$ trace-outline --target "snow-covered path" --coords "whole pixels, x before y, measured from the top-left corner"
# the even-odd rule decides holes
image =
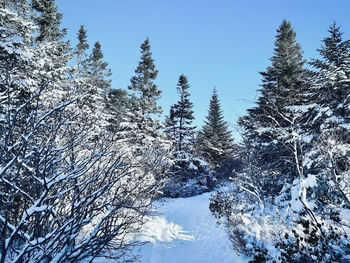
[[[215,220],[208,209],[210,192],[202,195],[189,198],[167,199],[165,203],[158,208],[159,216],[152,216],[142,231],[142,239],[152,241],[136,251],[142,256],[141,262],[146,263],[214,263],[218,262],[223,263],[233,263],[248,262],[248,260],[235,254],[227,237],[223,227],[217,225]]]

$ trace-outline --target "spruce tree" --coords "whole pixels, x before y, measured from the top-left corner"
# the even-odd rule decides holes
[[[343,202],[343,197],[338,193],[337,182],[344,180],[348,171],[350,136],[350,50],[350,40],[344,40],[339,26],[334,23],[328,28],[329,36],[323,39],[323,46],[318,50],[321,56],[320,59],[315,59],[310,63],[318,70],[315,74],[313,85],[311,86],[310,97],[313,103],[306,115],[310,121],[306,134],[312,138],[311,143],[312,147],[308,156],[308,162],[309,172],[317,175],[319,184],[323,187],[322,195],[327,195],[330,201],[336,202]],[[335,173],[338,178],[334,181],[334,177]],[[320,199],[324,198],[318,194],[317,197]]]
[[[86,78],[88,90],[88,94],[86,102],[90,108],[90,110],[95,121],[96,131],[95,137],[97,137],[100,129],[105,129],[109,127],[111,118],[112,118],[111,112],[108,112],[107,97],[111,87],[111,80],[110,78],[112,74],[110,69],[108,67],[108,63],[103,60],[104,57],[102,51],[100,42],[95,42],[94,46],[90,55],[87,59],[87,73]]]
[[[42,62],[47,71],[51,71],[60,64],[60,67],[65,67],[67,71],[67,64],[72,56],[69,41],[64,41],[63,38],[67,30],[60,28],[61,24],[62,14],[58,12],[58,8],[54,0],[33,0],[31,3],[33,15],[32,18],[37,27],[37,33],[35,36],[36,44],[42,47],[42,57],[49,57],[53,59],[51,61],[47,60]],[[58,103],[56,102],[61,102],[67,99],[71,95],[67,95],[66,89],[70,89],[66,79],[62,74],[55,74],[55,78],[50,84],[44,99],[45,101],[45,107],[49,108]],[[43,75],[39,77],[44,81],[47,76]],[[45,44],[50,43],[50,46]],[[55,61],[55,64],[50,62]]]
[[[226,217],[230,238],[237,250],[245,251],[248,242],[257,248],[251,255],[256,261],[277,260],[272,254],[278,249],[278,260],[285,262],[343,262],[349,253],[349,247],[347,243],[348,227],[344,227],[348,218],[343,215],[350,205],[350,186],[349,181],[350,159],[350,137],[349,106],[348,102],[350,86],[350,42],[343,39],[339,27],[334,24],[329,28],[329,36],[324,39],[320,52],[320,59],[314,59],[311,64],[318,70],[311,74],[303,69],[300,47],[294,42],[295,34],[291,30],[290,24],[284,21],[278,31],[275,52],[272,58],[272,64],[263,74],[263,83],[258,105],[248,111],[248,115],[238,120],[243,130],[243,137],[240,155],[243,163],[241,170],[232,176],[236,182],[231,190],[219,192],[212,200],[211,207],[217,215]],[[251,233],[251,224],[237,223],[241,218],[254,217],[259,226],[266,229],[264,218],[269,218],[274,233],[280,236],[280,229],[284,228],[284,238],[274,242],[273,253],[264,245],[266,240],[255,242],[261,238]],[[283,228],[273,228],[276,222]],[[276,215],[275,211],[285,211]]]
[[[150,43],[148,38],[141,44],[141,60],[138,65],[135,71],[136,75],[130,79],[131,83],[129,89],[135,92],[138,100],[137,104],[137,108],[140,110],[142,115],[149,116],[150,114],[154,114],[161,113],[162,111],[161,107],[157,105],[157,100],[159,99],[161,92],[158,88],[153,82],[156,78],[158,74],[158,70],[155,69],[154,61],[152,55]]]
[[[169,116],[166,117],[166,126],[165,131],[169,140],[172,142],[173,150],[170,158],[172,165],[167,174],[169,180],[165,185],[164,190],[165,196],[178,197],[184,197],[199,194],[211,190],[214,185],[212,170],[211,170],[206,162],[199,158],[197,154],[194,151],[195,146],[194,137],[194,129],[197,128],[191,124],[194,119],[192,108],[193,104],[190,100],[190,95],[188,91],[190,87],[186,76],[182,74],[179,77],[177,87],[179,98],[178,102],[170,107],[170,111]]]
[[[12,76],[8,73],[13,71],[18,72],[23,72],[20,74],[25,74],[27,70],[28,65],[24,64],[22,60],[23,55],[20,54],[19,50],[29,49],[33,43],[33,39],[31,36],[33,33],[33,25],[28,14],[30,14],[30,7],[26,1],[2,1],[0,6],[1,10],[0,22],[2,26],[0,30],[0,69],[2,78],[0,88],[0,102],[6,98],[5,94],[6,80]],[[11,95],[17,106],[19,106],[24,103],[24,101],[30,97],[32,90],[14,81],[12,83],[13,93]],[[0,108],[0,116],[6,113],[6,110]],[[9,15],[5,12],[9,12]]]
[[[349,59],[350,40],[343,40],[343,32],[340,31],[340,27],[335,23],[331,24],[328,30],[329,36],[322,40],[323,44],[318,51],[322,57],[319,59],[313,59],[310,64],[316,68],[321,70],[322,69],[329,69],[332,64],[337,67],[341,67],[347,64]]]
[[[187,150],[192,147],[190,146],[192,137],[193,137],[195,126],[191,126],[192,122],[194,119],[192,107],[193,107],[193,103],[189,99],[190,95],[188,91],[189,87],[188,81],[186,76],[182,74],[179,78],[177,86],[177,90],[180,97],[179,101],[175,104],[173,108],[174,110],[173,114],[175,119],[177,120],[178,124],[176,135],[176,150],[182,151],[185,147]]]
[[[157,145],[160,141],[160,137],[161,123],[153,118],[155,114],[161,113],[162,111],[161,107],[156,105],[161,93],[154,81],[156,79],[158,72],[155,68],[154,60],[153,59],[149,39],[147,38],[141,45],[141,54],[140,61],[135,71],[136,75],[130,79],[131,85],[128,86],[129,90],[133,91],[130,95],[127,115],[124,124],[128,134],[127,136],[133,141],[133,143],[141,148],[148,147],[145,145],[153,144],[157,141]]]
[[[58,12],[58,9],[55,3],[55,0],[32,0],[32,8],[40,14],[34,18],[39,27],[39,34],[37,38],[38,41],[42,41],[46,40],[53,41],[57,41],[61,39],[64,35],[66,30],[62,30],[60,29],[62,14]]]
[[[101,44],[97,41],[94,45],[92,52],[88,60],[89,66],[89,73],[93,82],[92,85],[96,87],[96,89],[102,90],[106,91],[105,90],[110,87],[111,83],[110,77],[112,73],[111,72],[111,71],[108,67],[108,63],[104,61],[103,60],[103,55],[101,47]]]
[[[346,144],[350,142],[350,134],[349,130],[350,118],[350,109],[349,111],[350,102],[350,40],[343,40],[343,34],[340,29],[334,22],[328,29],[329,36],[322,40],[323,44],[319,50],[320,58],[312,60],[311,64],[316,70],[308,97],[311,103],[310,109],[305,115],[305,119],[311,120],[304,127],[308,130],[304,133],[312,138],[311,143],[328,139],[335,136],[341,139],[338,144]],[[325,168],[317,162],[312,161],[308,164],[315,171],[321,171]],[[323,150],[315,148],[313,152],[314,153],[310,160],[316,160],[319,153]]]
[[[88,49],[89,47],[89,45],[87,41],[87,31],[83,25],[81,25],[77,35],[78,35],[78,40],[77,49],[80,50],[84,51]]]
[[[206,117],[206,121],[198,135],[198,150],[200,155],[214,168],[218,168],[222,162],[226,159],[232,154],[233,140],[231,136],[231,133],[228,129],[228,124],[224,119],[223,112],[221,108],[216,89],[214,88],[209,107],[208,114]]]
[[[85,61],[87,54],[88,53],[86,53],[89,47],[89,45],[87,41],[87,31],[82,24],[77,35],[78,35],[77,40],[78,38],[78,43],[75,50],[77,57],[77,65],[79,69],[79,71],[82,70],[81,68],[84,61]]]
[[[291,123],[286,119],[294,114],[289,107],[302,105],[306,103],[305,95],[308,91],[308,86],[307,79],[309,74],[304,68],[305,61],[302,57],[302,51],[300,46],[296,41],[296,34],[292,27],[290,22],[283,20],[277,31],[275,43],[274,53],[271,59],[272,65],[268,67],[265,72],[261,72],[262,80],[260,95],[257,102],[257,106],[248,110],[248,115],[241,118],[239,122],[243,130],[243,136],[246,141],[253,141],[254,148],[249,150],[254,152],[255,159],[259,160],[258,169],[261,169],[268,177],[261,176],[261,180],[264,190],[271,194],[277,194],[286,180],[292,182],[296,175],[295,167],[289,165],[293,159],[293,154],[286,145],[290,139],[290,135],[287,131],[291,130]]]
[[[78,69],[81,75],[85,80],[86,84],[85,87],[88,87],[88,95],[85,102],[90,106],[96,117],[96,123],[98,126],[106,128],[114,133],[117,132],[119,124],[122,120],[126,108],[128,104],[127,93],[125,90],[119,89],[113,89],[111,86],[111,78],[112,72],[108,67],[108,63],[103,60],[104,56],[102,51],[101,44],[97,41],[94,45],[91,55],[86,58],[86,51],[89,46],[86,40],[86,31],[82,25],[78,33],[78,43],[76,48],[78,65]]]
[[[296,105],[300,104],[301,97],[299,95],[303,93],[305,86],[303,82],[306,72],[303,67],[306,61],[302,58],[302,53],[301,46],[296,41],[296,32],[291,28],[291,23],[284,19],[277,31],[276,39],[275,43],[274,54],[271,58],[272,65],[268,67],[266,71],[259,73],[263,76],[262,83],[261,95],[259,98],[257,103],[260,111],[273,114],[274,117],[281,119],[278,115],[277,110],[284,110],[285,105]],[[250,112],[254,112],[254,110],[250,110]]]
[[[342,33],[339,26],[334,23],[328,28],[329,36],[323,39],[323,46],[318,50],[322,58],[312,60],[311,64],[317,71],[313,85],[313,88],[311,92],[311,99],[321,108],[329,107],[329,110],[342,122],[350,122],[349,114],[350,112],[347,106],[350,105],[349,90],[350,66],[350,40],[343,40]],[[321,119],[327,119],[326,114],[321,114],[325,117]]]
[[[302,56],[301,46],[296,41],[296,34],[289,21],[283,20],[277,31],[275,43],[274,54],[270,59],[272,63],[265,72],[259,72],[262,76],[262,82],[260,91],[260,95],[257,102],[257,106],[248,110],[249,116],[252,122],[264,127],[270,127],[272,123],[277,121],[280,125],[289,125],[284,123],[282,115],[287,111],[286,106],[303,104],[303,95],[307,87],[304,81],[307,73],[303,67],[305,62]],[[270,141],[272,134],[268,133],[259,137],[263,140]],[[257,130],[254,126],[252,130]]]

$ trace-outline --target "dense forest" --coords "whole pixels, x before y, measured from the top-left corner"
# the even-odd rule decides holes
[[[218,91],[213,89],[205,122],[199,129],[192,124],[195,118],[190,95],[190,81],[184,73],[179,76],[177,86],[178,98],[167,111],[165,122],[159,119],[163,111],[158,101],[163,91],[155,84],[158,73],[148,37],[140,46],[140,58],[128,87],[113,87],[111,83],[111,71],[103,55],[101,43],[97,42],[90,48],[87,31],[82,25],[77,33],[77,46],[65,40],[66,30],[61,28],[62,16],[54,0],[0,0],[0,262],[91,262],[100,256],[120,262],[134,262],[137,258],[132,248],[143,244],[134,238],[145,222],[145,217],[152,212],[152,203],[165,197],[188,197],[214,191],[210,204],[210,210],[220,224],[225,226],[234,250],[249,257],[250,262],[350,262],[350,175],[350,40],[344,40],[340,27],[335,23],[331,24],[318,52],[320,57],[307,62],[303,57],[301,47],[296,41],[296,34],[289,21],[283,20],[277,31],[271,64],[261,75],[262,81],[256,105],[238,120],[237,127],[242,139],[235,143],[221,108]]]

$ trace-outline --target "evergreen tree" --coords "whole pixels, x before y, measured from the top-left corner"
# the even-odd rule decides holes
[[[193,137],[195,126],[191,126],[192,122],[194,119],[192,107],[193,107],[193,103],[189,99],[190,95],[188,91],[189,87],[188,81],[186,76],[182,74],[179,78],[177,86],[177,91],[180,96],[180,100],[174,105],[173,110],[173,118],[177,120],[178,124],[177,131],[175,132],[176,136],[176,150],[182,151],[185,147],[187,150],[192,147],[190,146],[192,137]]]
[[[45,41],[43,40],[55,41],[60,40],[64,35],[66,30],[62,30],[59,28],[61,24],[62,14],[58,12],[58,9],[55,3],[55,0],[32,0],[32,8],[40,14],[35,18],[35,22],[39,25],[39,34],[37,38],[38,41]]]
[[[292,128],[290,122],[286,120],[293,114],[289,107],[294,106],[302,105],[306,102],[305,95],[308,90],[308,84],[307,82],[309,74],[303,67],[305,62],[302,57],[302,53],[300,45],[296,41],[296,33],[292,28],[290,22],[283,20],[277,31],[274,54],[271,58],[272,65],[268,67],[266,71],[261,73],[263,78],[259,97],[257,102],[257,106],[248,110],[248,115],[243,117],[239,120],[239,124],[243,127],[243,135],[246,141],[254,141],[254,147],[249,151],[255,151],[255,159],[259,160],[258,165],[265,175],[261,175],[261,181],[263,185],[263,190],[271,194],[277,194],[283,185],[286,178],[290,183],[296,175],[296,169],[289,163],[294,160],[293,153],[285,146],[286,142],[290,142],[289,134],[284,131]]]
[[[191,125],[194,118],[192,109],[193,105],[189,98],[190,95],[188,91],[190,87],[186,76],[182,74],[179,78],[177,86],[177,90],[180,98],[179,98],[178,102],[170,107],[170,114],[166,118],[166,126],[165,131],[168,135],[168,139],[172,142],[173,150],[171,157],[170,157],[172,165],[167,175],[169,180],[163,189],[165,196],[176,197],[185,197],[200,194],[212,190],[214,183],[212,170],[210,169],[208,164],[197,156],[194,152],[194,142],[193,137],[195,127]]]
[[[33,0],[31,3],[33,15],[32,19],[36,25],[38,31],[36,35],[36,44],[42,47],[42,58],[50,57],[53,60],[42,60],[42,63],[48,72],[54,72],[55,67],[57,68],[64,67],[68,70],[67,64],[70,60],[72,56],[69,41],[64,41],[63,38],[67,30],[60,28],[61,22],[62,14],[58,12],[58,8],[56,5],[54,0]],[[55,76],[55,80],[49,84],[49,88],[45,93],[44,103],[45,107],[50,108],[60,102],[64,101],[68,98],[66,90],[69,89],[67,79],[57,72]],[[43,75],[37,76],[42,79],[44,83],[47,76]],[[51,62],[55,60],[55,64]],[[50,46],[45,44],[50,43]]]
[[[344,181],[348,172],[350,136],[350,71],[350,40],[343,40],[342,33],[337,25],[334,23],[328,28],[329,36],[323,39],[323,44],[319,51],[321,58],[313,60],[311,64],[318,70],[315,74],[315,79],[311,88],[310,96],[312,103],[309,110],[306,114],[307,119],[311,120],[305,134],[312,138],[311,143],[312,148],[308,154],[308,173],[316,175],[322,190],[316,193],[316,197],[323,201],[325,195],[330,203],[335,204],[343,202],[344,196],[338,194],[344,192],[344,188],[337,186],[340,181]],[[337,178],[333,178],[335,174]],[[341,151],[335,149],[342,149]]]
[[[79,71],[83,70],[81,68],[83,64],[83,63],[86,59],[87,55],[87,51],[89,47],[89,45],[87,41],[87,31],[82,24],[77,34],[78,36],[78,43],[75,50],[77,57],[77,64]]]
[[[307,131],[303,132],[312,139],[310,144],[318,145],[322,141],[326,141],[332,137],[337,137],[337,143],[341,145],[350,143],[350,133],[349,129],[350,119],[349,114],[350,96],[350,40],[343,40],[342,33],[337,25],[334,23],[328,28],[329,36],[322,40],[323,44],[318,50],[321,56],[320,59],[313,59],[310,64],[317,70],[314,74],[314,77],[308,97],[311,105],[305,115],[305,119],[312,120],[303,128]],[[310,172],[315,173],[322,172],[325,168],[324,163],[314,161],[321,157],[322,149],[313,146],[312,155],[308,158],[309,162],[308,164]],[[345,158],[337,158],[340,160]]]
[[[89,66],[89,74],[91,78],[92,82],[92,84],[96,89],[101,91],[105,91],[110,87],[111,83],[110,77],[112,73],[108,67],[108,63],[104,61],[103,60],[103,55],[101,47],[101,44],[97,41],[94,45],[92,52],[88,60]]]
[[[83,26],[81,26],[78,32],[77,37],[78,42],[75,48],[74,53],[76,61],[76,70],[72,71],[71,81],[72,80],[71,86],[75,88],[74,95],[77,99],[78,108],[72,110],[76,111],[79,110],[79,114],[71,116],[80,117],[75,122],[77,125],[76,129],[81,129],[83,124],[91,127],[89,141],[96,141],[108,125],[107,119],[108,119],[105,108],[106,108],[105,95],[107,89],[109,89],[110,81],[108,78],[111,73],[107,68],[108,64],[102,60],[103,56],[100,44],[96,44],[90,57],[87,52],[89,45],[87,41],[87,32]]]
[[[112,75],[111,71],[108,67],[108,63],[103,60],[103,54],[100,43],[96,42],[90,56],[86,58],[86,51],[89,47],[86,39],[87,35],[84,26],[81,26],[78,33],[78,43],[76,48],[78,68],[79,74],[88,81],[86,86],[90,87],[89,95],[87,99],[88,103],[93,104],[95,109],[99,108],[99,114],[98,119],[101,119],[101,114],[103,120],[107,122],[103,126],[107,125],[108,130],[111,131],[116,132],[119,125],[125,112],[125,110],[128,104],[127,93],[125,90],[112,88],[110,76]]]
[[[290,22],[284,20],[277,31],[276,39],[275,43],[274,54],[271,58],[272,65],[268,67],[266,71],[259,73],[263,76],[260,92],[261,94],[257,102],[257,107],[248,110],[250,116],[268,127],[268,124],[272,123],[274,118],[283,125],[281,114],[287,111],[286,106],[293,105],[297,105],[301,104],[303,96],[306,86],[304,82],[306,72],[303,67],[305,62],[302,57],[302,53],[300,45],[296,41],[296,33],[292,28]]]
[[[90,74],[88,66],[89,59],[87,51],[89,47],[89,45],[87,39],[87,31],[82,24],[77,34],[77,38],[78,42],[75,48],[73,53],[76,65],[76,70],[74,71],[73,72],[71,77],[76,83],[77,88],[80,94],[80,95],[84,93],[88,93],[89,85],[89,80]]]
[[[276,104],[276,108],[281,109],[286,105],[298,105],[300,97],[296,96],[301,93],[301,89],[305,86],[302,79],[305,75],[305,71],[303,67],[305,61],[302,57],[302,53],[301,46],[296,41],[296,32],[292,29],[290,21],[284,20],[277,31],[277,34],[275,44],[274,54],[271,59],[272,65],[268,67],[266,72],[261,73],[263,77],[262,92],[263,96],[260,97],[261,103],[258,102],[259,106],[269,107],[265,104],[264,95],[272,96],[274,101],[271,101]]]
[[[136,75],[130,79],[131,84],[128,88],[133,92],[130,96],[127,115],[123,124],[126,129],[125,132],[126,136],[133,142],[134,146],[138,145],[139,148],[144,148],[151,144],[156,144],[160,143],[162,135],[161,131],[162,125],[159,121],[156,121],[153,117],[154,114],[161,113],[161,107],[157,105],[157,100],[159,99],[161,92],[153,82],[156,78],[158,72],[155,68],[154,62],[150,48],[151,48],[148,37],[141,45],[141,59],[135,71]]]
[[[154,61],[152,57],[151,48],[150,43],[148,38],[141,44],[141,60],[138,65],[135,71],[136,75],[131,78],[131,84],[128,88],[133,91],[137,94],[138,101],[137,104],[137,108],[140,110],[142,115],[148,116],[151,114],[161,113],[162,111],[161,107],[157,105],[157,100],[159,99],[161,92],[158,88],[156,84],[153,83],[157,76],[158,72],[155,68]]]
[[[82,109],[86,111],[86,116],[91,124],[94,128],[91,135],[94,140],[98,139],[100,133],[107,131],[105,130],[111,128],[111,122],[113,118],[113,113],[109,104],[108,97],[111,87],[111,71],[108,67],[108,63],[103,60],[104,56],[99,42],[96,42],[90,55],[85,59],[81,60],[81,65],[78,69],[81,83],[77,83],[80,87],[82,99]],[[77,48],[78,50],[83,47],[87,48],[85,43],[83,30],[78,35],[79,42]],[[85,57],[85,51],[81,49],[82,58]]]
[[[339,122],[350,122],[348,105],[350,105],[349,93],[350,61],[350,40],[343,40],[342,36],[343,34],[335,23],[330,26],[328,31],[330,35],[324,39],[322,47],[318,50],[321,56],[321,59],[314,59],[310,64],[318,70],[315,76],[315,79],[311,93],[310,99],[318,105],[319,109],[324,109],[322,116],[322,122],[328,119],[325,115],[327,112],[324,107],[329,107],[329,110],[337,117]],[[319,121],[318,126],[322,125]],[[330,122],[328,125],[332,125]]]
[[[85,26],[81,25],[77,35],[78,35],[78,40],[77,49],[82,51],[86,51],[89,47],[89,45],[87,41],[87,30],[83,27]]]
[[[24,17],[33,14],[31,13],[29,7],[30,7],[30,3],[26,0],[15,0],[17,1],[9,0],[1,0],[0,3],[0,8],[5,8],[9,10],[16,10],[17,13],[22,17]]]
[[[323,44],[318,50],[321,56],[321,59],[313,59],[310,64],[316,68],[321,70],[322,69],[329,69],[331,65],[338,67],[343,67],[349,63],[349,52],[350,40],[343,40],[343,32],[340,31],[340,27],[334,22],[329,28],[328,31],[330,35],[322,40]]]
[[[206,121],[198,135],[198,150],[200,155],[214,168],[218,168],[222,162],[232,154],[233,140],[231,136],[231,132],[228,130],[228,126],[224,118],[221,108],[216,89],[214,88],[209,107],[208,114],[206,117]]]
[[[105,121],[112,116],[106,116],[106,112],[105,110],[107,106],[106,103],[107,96],[111,86],[111,80],[110,78],[112,74],[110,69],[108,67],[108,63],[103,60],[103,55],[100,43],[96,42],[94,45],[92,52],[88,59],[88,63],[89,71],[88,69],[89,77],[89,81],[91,86],[90,91],[92,95],[93,102],[92,106],[96,108],[96,111],[99,116],[96,118],[104,117],[106,117],[101,119]]]
[[[130,79],[131,84],[128,88],[132,92],[127,99],[126,108],[123,114],[118,130],[119,143],[123,144],[125,159],[129,160],[130,164],[133,168],[132,173],[141,177],[148,173],[161,184],[164,182],[164,175],[167,171],[169,167],[170,153],[170,143],[162,131],[163,125],[160,121],[154,119],[153,115],[161,112],[161,108],[157,104],[161,92],[153,82],[156,78],[158,72],[155,68],[154,61],[152,57],[151,48],[148,37],[141,45],[141,59],[135,71],[136,75]]]
[[[30,20],[30,7],[26,1],[2,1],[0,6],[1,12],[0,23],[3,25],[0,29],[0,68],[2,85],[0,85],[0,94],[4,94],[0,97],[0,101],[4,100],[6,96],[5,97],[6,78],[11,79],[9,72],[14,71],[24,74],[26,73],[28,65],[24,64],[22,56],[18,51],[21,50],[23,51],[30,48],[33,43],[33,39],[32,35],[34,30],[34,27]],[[24,101],[30,97],[32,91],[30,88],[26,88],[14,81],[12,83],[13,94],[11,94],[12,98],[16,104],[18,106],[24,103]],[[0,115],[5,114],[5,109],[0,108]]]
[[[0,153],[0,166],[5,167],[13,158],[20,147],[22,135],[26,130],[25,124],[26,120],[30,120],[33,110],[33,105],[26,102],[36,90],[37,84],[34,73],[35,68],[38,58],[36,57],[39,47],[31,48],[34,44],[33,37],[35,27],[30,19],[30,9],[26,2],[22,3],[16,3],[13,1],[2,1],[0,7],[0,24],[2,25],[0,29]],[[11,218],[9,222],[13,224],[14,215],[21,214],[25,205],[22,200],[11,200],[10,196],[6,194],[9,188],[1,179],[0,184],[0,207],[1,215],[5,215]],[[30,186],[30,181],[25,174],[22,181],[22,187],[27,190]],[[4,228],[2,223],[0,223],[1,232],[4,233]],[[8,130],[12,130],[11,136],[6,135]],[[31,81],[32,85],[25,85],[26,81]],[[17,121],[17,125],[12,125],[15,118]],[[10,172],[15,173],[16,168],[12,168]],[[28,159],[33,155],[27,155]],[[1,257],[4,257],[1,252]],[[29,58],[33,56],[32,60]]]

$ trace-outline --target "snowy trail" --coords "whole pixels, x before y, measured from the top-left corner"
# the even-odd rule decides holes
[[[218,262],[223,263],[232,263],[249,262],[244,257],[236,255],[232,249],[230,241],[228,239],[223,226],[218,226],[209,209],[209,202],[210,192],[202,195],[189,198],[167,199],[166,203],[162,204],[158,211],[160,215],[151,217],[149,221],[144,228],[141,235],[143,240],[152,241],[135,252],[142,256],[141,262],[146,263],[214,263]]]

